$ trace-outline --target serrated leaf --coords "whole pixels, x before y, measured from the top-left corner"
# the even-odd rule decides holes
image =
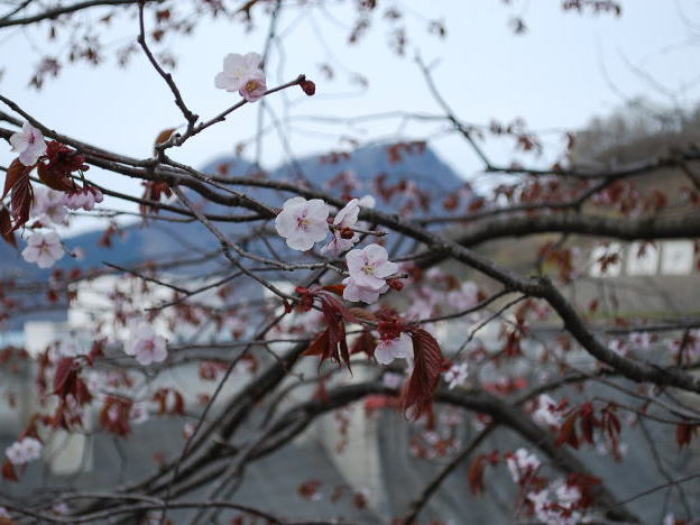
[[[3,199],[21,178],[28,178],[29,173],[33,167],[29,167],[22,164],[19,159],[15,159],[10,165],[6,173],[4,188],[2,196]]]
[[[404,411],[414,407],[413,418],[417,418],[432,405],[433,396],[438,384],[444,360],[439,344],[431,334],[422,328],[413,327],[410,331],[413,343],[414,357],[414,370],[403,393],[403,403]]]

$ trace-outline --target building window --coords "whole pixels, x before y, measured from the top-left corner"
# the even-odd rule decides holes
[[[598,246],[593,249],[591,255],[591,260],[590,275],[593,277],[615,277],[620,275],[622,266],[622,249],[620,243],[612,243],[602,246]]]
[[[692,241],[678,240],[676,241],[667,241],[663,243],[661,257],[661,272],[665,274],[678,275],[682,275],[691,273],[693,265],[694,253],[694,246]]]
[[[628,275],[654,275],[657,273],[659,261],[659,249],[650,243],[636,242],[630,245],[627,255],[626,262],[626,270]]]

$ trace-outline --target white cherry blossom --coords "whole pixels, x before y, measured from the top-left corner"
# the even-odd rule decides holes
[[[26,437],[21,440],[14,443],[6,449],[5,454],[9,461],[15,465],[22,465],[37,459],[41,456],[43,446],[41,442],[35,438],[31,437]]]
[[[381,290],[386,284],[386,278],[397,272],[399,268],[396,263],[389,262],[388,258],[388,254],[385,248],[377,244],[371,244],[362,249],[352,249],[346,256],[346,261],[349,273],[354,285],[361,287],[377,290]]]
[[[167,357],[167,350],[165,338],[156,334],[153,328],[147,323],[143,321],[136,321],[131,323],[129,336],[124,346],[124,350],[126,354],[134,357],[141,365],[146,366],[156,362],[163,362]]]
[[[53,266],[56,261],[62,258],[64,254],[64,250],[57,232],[52,231],[44,234],[39,232],[33,233],[27,238],[27,246],[22,252],[22,257],[28,262],[37,264],[40,268],[45,269]]]
[[[530,453],[525,449],[521,448],[507,458],[506,463],[513,481],[517,483],[531,475],[539,468],[541,463],[535,455]]]
[[[538,397],[538,407],[532,415],[533,420],[539,424],[546,426],[553,426],[558,427],[561,423],[562,417],[557,408],[557,404],[550,396],[543,394]]]
[[[42,133],[28,122],[25,122],[21,131],[14,133],[9,140],[12,146],[12,150],[19,153],[19,161],[26,166],[32,166],[37,163],[38,159],[45,154],[47,147]]]
[[[395,359],[400,358],[410,360],[413,356],[413,345],[411,337],[406,333],[401,333],[399,337],[387,340],[383,339],[378,342],[374,354],[377,361],[381,364],[388,365]]]
[[[351,229],[356,226],[360,209],[359,199],[352,199],[337,213],[333,221],[333,238],[329,243],[321,249],[321,253],[328,253],[334,256],[338,256],[343,252],[351,248],[359,241],[359,235]]]
[[[451,366],[443,375],[444,379],[448,384],[448,387],[450,390],[465,383],[468,376],[468,364],[463,362],[458,364],[456,363]]]
[[[49,223],[66,225],[67,210],[64,201],[64,193],[41,186],[34,189],[34,199],[31,210],[32,216],[38,219]]]
[[[275,226],[278,233],[286,239],[286,243],[290,248],[302,251],[310,250],[315,242],[323,241],[329,232],[327,220],[329,213],[329,207],[321,199],[313,199],[308,201],[302,197],[296,197],[286,201],[281,212],[276,216]]]

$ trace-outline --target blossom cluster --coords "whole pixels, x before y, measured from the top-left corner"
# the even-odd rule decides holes
[[[22,439],[14,443],[6,449],[5,454],[9,461],[14,465],[23,465],[40,458],[43,447],[42,443],[38,439],[31,437],[25,437]]]
[[[526,497],[531,506],[536,517],[539,521],[548,525],[573,525],[581,522],[582,514],[577,508],[582,496],[580,489],[577,486],[568,484],[561,480],[541,490],[529,492]]]
[[[21,253],[26,262],[35,263],[43,270],[52,266],[66,254],[59,237],[53,228],[67,225],[67,210],[79,210],[91,211],[97,203],[102,202],[104,197],[99,189],[86,183],[81,188],[66,176],[75,170],[85,170],[84,158],[63,144],[53,141],[47,145],[41,131],[34,127],[29,122],[25,122],[21,130],[13,134],[10,139],[13,150],[19,154],[18,161],[29,168],[39,165],[39,173],[42,180],[49,179],[51,187],[59,187],[62,191],[42,186],[34,189],[32,203],[27,203],[30,215],[35,221],[33,226],[34,232],[27,237],[27,246]],[[40,228],[49,228],[48,232],[36,231]]]

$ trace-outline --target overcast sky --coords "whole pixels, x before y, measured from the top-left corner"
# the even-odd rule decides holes
[[[327,16],[318,11],[300,18],[297,10],[284,11],[278,28],[284,35],[284,61],[274,48],[268,66],[270,87],[304,73],[317,81],[318,95],[308,99],[298,89],[288,92],[292,114],[346,117],[396,110],[434,113],[438,110],[412,57],[419,52],[426,62],[434,63],[434,79],[458,116],[468,122],[487,123],[494,118],[507,122],[522,116],[533,129],[577,129],[595,115],[605,115],[628,98],[642,96],[662,104],[695,105],[700,95],[700,2],[696,0],[623,0],[623,17],[563,14],[558,0],[512,1],[509,7],[500,0],[406,0],[402,2],[379,1],[380,9],[398,5],[406,14],[410,38],[406,58],[398,58],[387,48],[389,26],[380,19],[359,46],[345,44],[353,18],[351,8],[331,2]],[[43,55],[57,52],[45,43],[46,25],[36,29],[6,29],[0,32],[0,68],[4,69],[0,90],[47,125],[62,132],[109,149],[138,157],[148,157],[157,132],[183,122],[165,85],[139,54],[126,70],[117,68],[110,53],[108,63],[96,68],[81,65],[65,67],[58,79],[50,79],[40,93],[26,86],[34,66]],[[194,35],[168,43],[180,60],[174,74],[189,105],[201,116],[212,116],[236,100],[237,95],[214,89],[213,80],[227,52],[262,51],[267,25],[247,34],[240,26],[217,22],[198,27]],[[289,139],[295,156],[349,147],[341,135],[367,140],[400,135],[411,139],[436,130],[413,124],[399,129],[396,121],[368,121],[353,128],[308,121],[295,121]],[[257,105],[248,105],[226,122],[197,137],[172,156],[198,167],[216,156],[232,152],[236,143],[255,134]],[[431,144],[463,177],[471,178],[480,166],[473,154],[458,137],[437,135]],[[137,37],[136,19],[126,16],[118,20],[108,39],[115,47]],[[263,144],[262,164],[269,169],[285,161],[286,154],[274,132]],[[139,184],[93,170],[94,180],[119,190],[140,194]],[[446,41],[427,35],[426,19],[444,19],[447,30]],[[515,35],[508,20],[521,15],[528,28],[524,35]],[[338,77],[330,83],[319,72],[320,63],[328,63],[335,68]],[[511,150],[501,145],[491,148],[496,160],[508,163]],[[348,81],[355,71],[370,80],[365,91]],[[8,144],[0,144],[0,163],[6,166],[12,157]],[[282,111],[280,95],[269,103],[279,115]],[[552,135],[553,146],[558,144],[560,133]]]

